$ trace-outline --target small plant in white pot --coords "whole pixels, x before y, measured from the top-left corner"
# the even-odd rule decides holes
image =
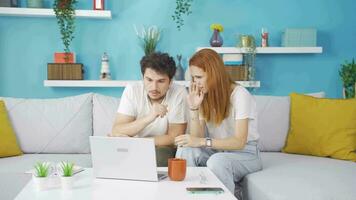
[[[61,184],[63,189],[72,189],[74,184],[73,174],[74,164],[75,163],[63,162],[61,164],[62,173],[61,180]]]
[[[49,163],[45,162],[39,162],[34,166],[35,168],[35,173],[33,177],[33,179],[37,189],[39,190],[43,190],[47,188],[49,177],[48,179],[49,169]]]

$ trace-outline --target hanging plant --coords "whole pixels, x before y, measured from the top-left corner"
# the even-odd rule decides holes
[[[71,43],[74,38],[75,24],[75,5],[77,2],[77,0],[55,0],[53,6],[54,11],[57,19],[57,22],[59,26],[61,37],[64,46],[64,50],[66,54],[70,53],[70,48],[69,48]]]
[[[172,18],[173,20],[176,24],[178,30],[180,31],[182,26],[184,25],[184,22],[183,15],[187,15],[187,16],[192,13],[191,9],[191,5],[193,1],[194,0],[176,0],[176,6],[175,11],[173,16],[172,14]]]

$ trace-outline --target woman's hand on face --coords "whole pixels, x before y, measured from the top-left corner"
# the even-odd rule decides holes
[[[190,89],[189,87],[189,94],[187,98],[187,100],[189,108],[194,110],[199,108],[204,98],[204,94],[202,90],[198,88],[196,84],[193,82],[191,85]]]
[[[199,147],[203,146],[202,144],[203,138],[200,138],[192,136],[188,134],[184,134],[184,135],[177,136],[175,139],[175,145],[177,145],[179,147]]]

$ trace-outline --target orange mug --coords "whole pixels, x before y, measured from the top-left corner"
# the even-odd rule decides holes
[[[184,159],[174,158],[170,158],[168,161],[168,175],[170,179],[170,180],[175,181],[180,181],[184,180],[184,179],[186,175],[186,160]]]

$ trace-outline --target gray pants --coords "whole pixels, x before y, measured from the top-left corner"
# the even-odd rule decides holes
[[[245,148],[241,150],[229,151],[216,150],[207,148],[194,148],[188,147],[182,148],[178,148],[176,155],[177,158],[182,158],[187,160],[187,166],[207,166],[234,195],[235,183],[241,181],[244,176],[250,173],[258,171],[262,169],[262,165],[257,144],[254,140],[245,145]]]

